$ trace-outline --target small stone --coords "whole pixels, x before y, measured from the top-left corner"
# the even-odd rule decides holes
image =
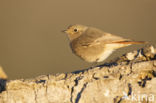
[[[155,67],[156,65],[156,59],[153,64]]]
[[[152,56],[156,53],[154,47],[152,46],[150,46],[143,49],[144,56],[145,55],[147,57],[154,57]]]
[[[135,56],[135,54],[131,52],[129,53],[127,53],[126,58],[129,60],[133,60]]]

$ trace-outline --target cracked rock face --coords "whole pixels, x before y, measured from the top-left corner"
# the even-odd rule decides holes
[[[64,73],[53,75],[46,75],[38,77],[33,79],[21,80],[17,80],[7,81],[6,85],[0,86],[6,89],[1,90],[0,99],[0,103],[58,103],[140,103],[156,103],[156,98],[154,98],[156,95],[156,56],[156,50],[153,46],[149,46],[139,50],[128,53],[111,63],[104,64],[93,68],[74,72],[72,73]]]

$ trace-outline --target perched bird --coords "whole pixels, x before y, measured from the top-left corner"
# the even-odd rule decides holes
[[[105,32],[99,29],[92,27],[90,27],[82,25],[76,24],[77,25],[72,25],[67,28],[67,29],[62,32],[65,32],[67,34],[70,41],[70,46],[74,54],[75,54],[81,58],[82,59],[88,62],[101,62],[105,60],[112,52],[119,48],[125,47],[134,44],[142,44],[146,42],[142,41],[135,41],[128,39],[126,39],[122,37],[108,33]]]

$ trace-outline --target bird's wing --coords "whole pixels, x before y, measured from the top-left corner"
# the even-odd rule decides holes
[[[121,42],[126,41],[132,41],[130,39],[126,39],[119,36],[114,35],[109,33],[104,33],[104,35],[96,39],[97,40],[93,41],[98,43],[99,42],[108,44]]]
[[[84,33],[82,36],[82,39],[84,35],[84,38],[86,38],[81,40],[85,40],[85,43],[83,44],[87,44],[89,46],[97,45],[102,43],[103,44],[108,44],[120,42],[125,41],[132,41],[129,39],[125,39],[119,36],[114,35],[109,33],[107,33],[95,28],[88,28]]]

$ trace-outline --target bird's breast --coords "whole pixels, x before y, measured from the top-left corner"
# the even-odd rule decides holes
[[[71,50],[72,48],[73,53],[80,57],[82,59],[88,62],[96,62],[97,60],[101,55],[102,54],[103,54],[104,49],[103,45],[98,45],[92,46],[86,45],[82,45],[79,43],[75,44],[77,43],[73,44],[72,42],[71,46]]]

